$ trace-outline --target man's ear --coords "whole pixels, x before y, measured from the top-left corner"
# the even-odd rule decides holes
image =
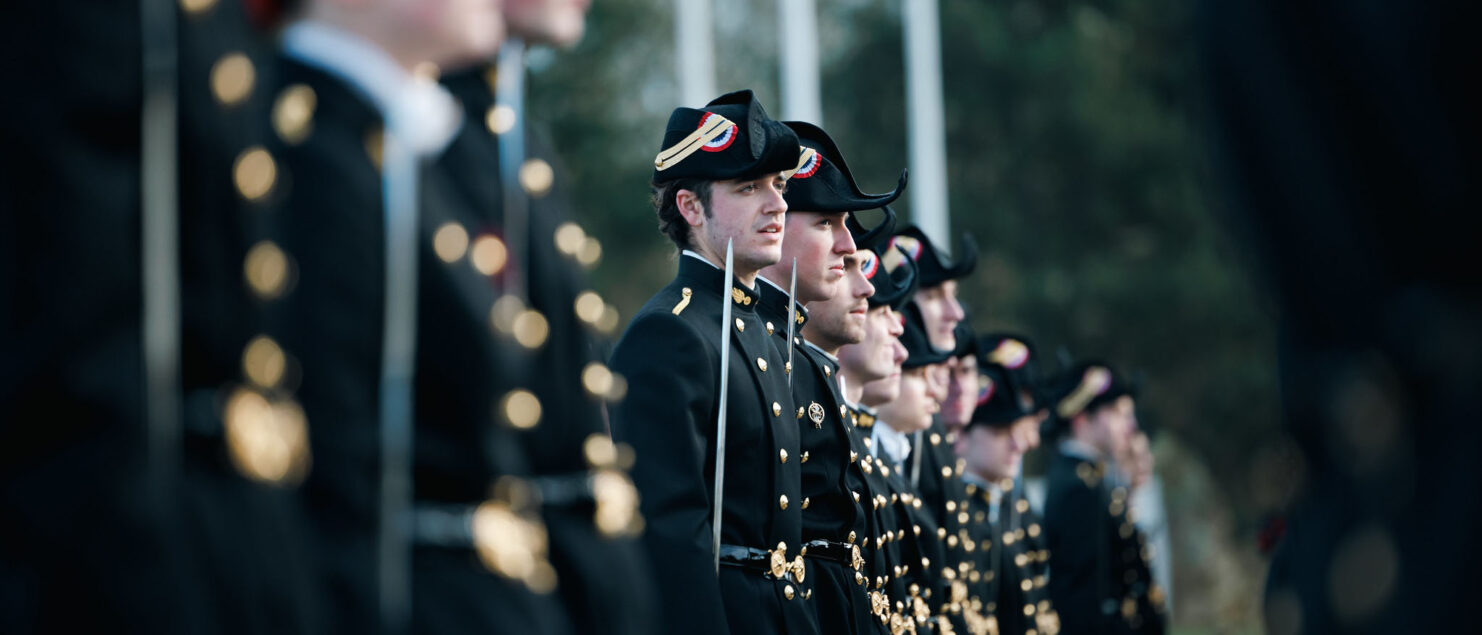
[[[677,208],[681,215],[690,226],[697,227],[702,226],[705,211],[699,195],[694,191],[686,189],[680,189],[676,194],[675,200]]]

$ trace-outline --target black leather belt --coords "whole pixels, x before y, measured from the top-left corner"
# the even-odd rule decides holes
[[[812,540],[805,545],[807,557],[835,562],[856,571],[860,571],[865,564],[859,547],[853,544],[821,540]]]
[[[778,549],[768,550],[731,545],[721,545],[719,555],[721,564],[760,573],[769,579],[784,580],[800,583],[806,578],[806,567],[801,553],[790,560],[787,557],[785,544],[779,544]]]

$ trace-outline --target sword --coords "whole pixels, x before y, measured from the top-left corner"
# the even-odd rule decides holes
[[[715,569],[718,576],[720,563],[719,558],[721,531],[727,415],[730,344],[729,326],[732,318],[732,303],[729,293],[734,274],[733,253],[733,239],[728,240],[725,262],[725,273],[722,290],[723,310],[720,328],[720,365],[719,402],[717,419],[716,448],[712,524],[713,531],[712,542]]]
[[[915,450],[912,457],[911,484],[913,488],[919,488],[921,459],[921,456],[924,451],[923,442],[923,432],[919,430],[915,432],[913,442]]]
[[[791,373],[793,359],[795,326],[797,317],[795,295],[797,274],[796,269],[797,261],[796,256],[793,260],[790,284],[788,293],[789,309],[787,337],[787,347],[788,353],[787,362],[785,367],[787,383],[790,387],[792,378]]]

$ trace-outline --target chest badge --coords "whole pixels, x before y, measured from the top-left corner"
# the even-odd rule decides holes
[[[808,408],[808,415],[810,419],[814,424],[816,428],[820,428],[825,416],[824,408],[818,402],[811,402]]]

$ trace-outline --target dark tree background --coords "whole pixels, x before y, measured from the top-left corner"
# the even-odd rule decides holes
[[[1033,336],[1052,368],[1057,352],[1106,358],[1146,377],[1138,416],[1152,430],[1173,533],[1175,620],[1181,631],[1236,632],[1255,629],[1263,561],[1255,552],[1255,535],[1268,516],[1281,508],[1301,473],[1290,444],[1279,429],[1272,311],[1216,213],[1222,210],[1208,169],[1189,3],[1178,0],[940,0],[952,231],[973,233],[982,250],[978,272],[963,284],[962,294],[978,330],[1013,330]],[[603,245],[603,260],[591,270],[595,289],[626,318],[673,274],[674,251],[657,231],[646,187],[664,122],[678,99],[671,0],[604,0],[593,5],[587,39],[575,50],[532,55],[531,117],[557,150],[580,224]],[[886,191],[907,160],[900,3],[896,0],[818,0],[825,128],[838,141],[866,191]],[[752,87],[774,115],[779,115],[777,1],[733,0],[714,3],[718,91]]]

